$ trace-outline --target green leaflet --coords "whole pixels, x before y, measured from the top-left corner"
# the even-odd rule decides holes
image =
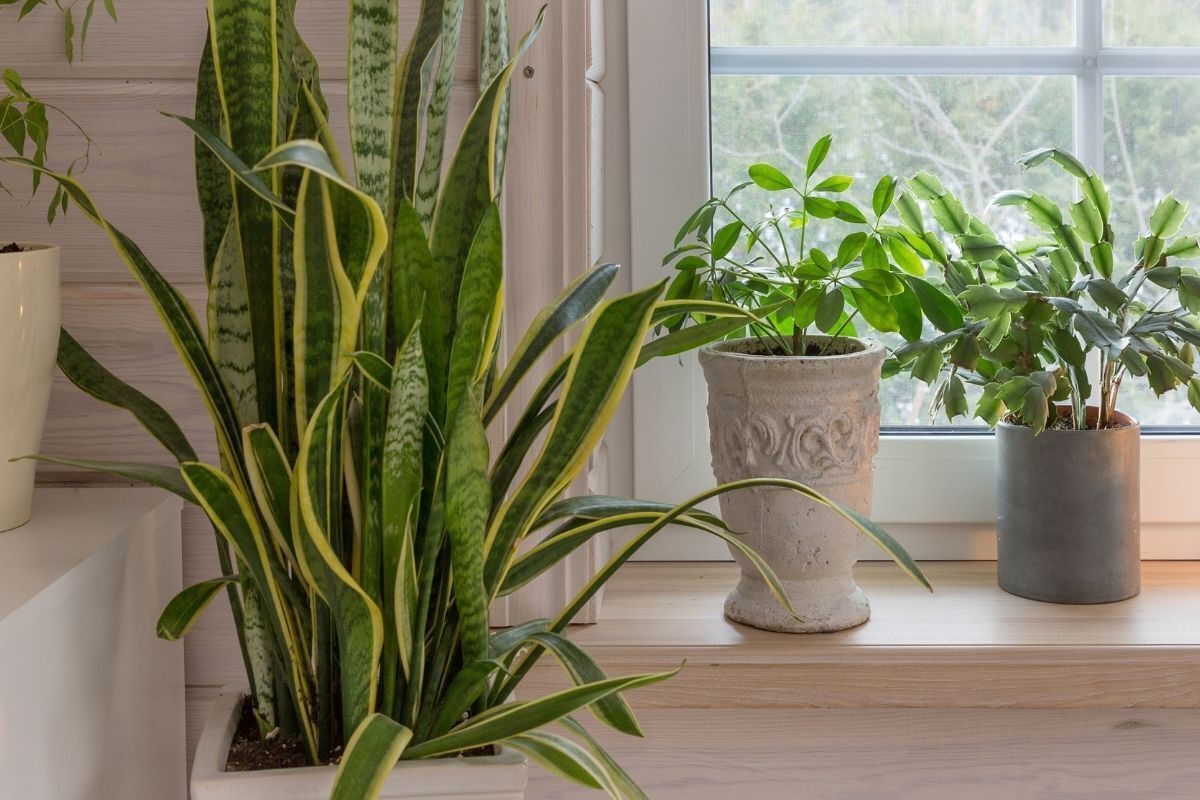
[[[412,732],[386,716],[379,714],[373,714],[363,720],[350,738],[335,777],[331,800],[375,800],[387,775],[393,768],[411,739]]]
[[[535,700],[503,704],[466,721],[444,735],[409,748],[402,756],[406,759],[427,758],[451,754],[497,742],[541,727],[611,695],[655,684],[674,676],[679,670],[668,672],[609,679],[570,688]]]
[[[273,149],[280,135],[277,117],[279,88],[277,0],[208,0],[211,48],[228,143],[244,162],[255,163]],[[280,425],[276,388],[276,364],[282,361],[279,322],[275,218],[269,205],[241,182],[233,183],[234,217],[237,223],[249,314],[258,408],[255,420]]]
[[[621,268],[615,264],[604,264],[589,270],[573,280],[553,302],[540,311],[511,355],[507,365],[488,398],[485,407],[485,421],[491,421],[528,371],[558,337],[581,321],[600,303]]]
[[[464,0],[443,0],[439,59],[432,92],[426,114],[425,149],[417,181],[413,202],[424,225],[428,230],[433,219],[435,206],[440,202],[439,185],[442,175],[443,159],[449,119],[449,104],[452,91],[464,9]],[[447,175],[447,187],[451,186],[450,179]]]
[[[127,410],[179,461],[195,460],[196,455],[182,430],[165,409],[142,393],[118,378],[92,357],[66,330],[61,329],[57,357],[58,366],[70,381],[85,392],[102,401]]]
[[[90,460],[34,455],[23,457],[33,460],[107,474],[151,485],[173,493],[188,502],[195,503],[195,498],[182,477],[179,468],[161,465]]]
[[[413,528],[422,485],[422,460],[425,418],[428,407],[428,381],[419,334],[415,326],[398,351],[396,367],[393,372],[389,412],[383,454],[383,582],[387,622],[395,632],[399,658],[406,676],[410,674],[417,589]]]
[[[504,739],[503,744],[524,754],[557,776],[592,789],[602,790],[613,800],[625,800],[628,796],[617,784],[606,765],[592,752],[572,740],[562,736],[538,731],[529,732]]]
[[[461,398],[478,385],[488,371],[503,311],[503,243],[499,210],[494,203],[485,213],[477,231],[464,268],[462,286],[457,305],[457,320],[451,352],[448,380],[447,419],[455,419]]]
[[[574,478],[601,437],[617,406],[635,366],[653,309],[665,286],[664,281],[647,289],[608,301],[599,309],[583,332],[567,373],[555,415],[541,453],[520,485],[496,515],[488,535],[485,578],[492,597],[503,581],[516,546],[539,514]]]
[[[544,648],[553,654],[562,665],[576,685],[584,685],[605,680],[607,676],[589,655],[580,647],[561,634],[546,631],[533,634],[526,640]],[[629,735],[640,737],[644,735],[632,709],[619,693],[598,700],[590,707],[598,720],[616,730]]]
[[[491,497],[488,479],[489,450],[486,435],[473,394],[469,388],[464,391],[464,402],[460,403],[449,438],[446,460],[446,519],[450,542],[451,566],[462,641],[463,661],[469,663],[486,659],[488,655],[488,633],[487,610],[489,604],[483,579],[484,543],[491,507]]]
[[[253,337],[238,228],[231,220],[227,228],[213,263],[209,284],[207,307],[210,349],[217,367],[229,389],[235,412],[242,425],[250,424],[258,415],[257,386],[254,363]]]
[[[339,645],[343,720],[344,730],[354,730],[376,708],[376,678],[383,645],[383,627],[380,610],[347,571],[331,544],[341,520],[341,473],[345,396],[349,373],[345,373],[317,407],[302,438],[296,464],[293,497],[293,514],[295,549],[306,580],[330,607]]]
[[[398,39],[397,22],[397,0],[351,0],[348,97],[350,131],[355,168],[359,188],[375,199],[379,206],[386,209],[390,204],[391,156],[392,135],[394,124]]]
[[[411,205],[415,197],[417,181],[421,110],[425,93],[423,80],[426,64],[434,47],[441,37],[444,5],[444,0],[421,0],[417,24],[398,70],[393,155],[394,163],[392,179],[392,209],[398,208],[403,200]],[[408,330],[406,326],[398,330]]]
[[[156,634],[159,638],[169,641],[176,641],[182,638],[193,626],[219,592],[230,584],[236,583],[236,578],[222,577],[201,582],[186,588],[169,601],[156,624]]]

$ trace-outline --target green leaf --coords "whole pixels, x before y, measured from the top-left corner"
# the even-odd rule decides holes
[[[748,174],[751,180],[759,187],[768,191],[781,191],[794,188],[792,181],[781,171],[772,165],[764,163],[758,163],[749,167]]]
[[[968,409],[965,387],[961,379],[956,374],[951,374],[946,383],[942,397],[947,417],[951,419],[961,416],[966,416]]]
[[[1093,300],[1102,308],[1115,313],[1120,313],[1129,301],[1125,293],[1115,284],[1105,278],[1095,278],[1087,282],[1087,289]]]
[[[377,797],[387,776],[391,772],[412,738],[412,731],[382,714],[371,714],[362,720],[348,742],[336,774],[330,800],[372,800]]]
[[[941,352],[937,347],[927,346],[921,350],[914,362],[911,371],[913,377],[927,384],[931,385],[937,381],[943,365],[943,357]]]
[[[1188,382],[1187,393],[1188,401],[1195,410],[1200,411],[1200,378],[1194,378]]]
[[[1114,263],[1112,246],[1108,241],[1104,241],[1092,247],[1090,251],[1094,265],[1101,276],[1111,279],[1113,272]]]
[[[1009,333],[1012,321],[1012,316],[1010,312],[1004,311],[991,318],[979,334],[979,338],[993,348],[997,347],[1002,339]]]
[[[561,736],[537,731],[532,731],[504,739],[503,744],[521,752],[556,776],[592,789],[602,790],[615,800],[622,800],[627,796],[617,784],[607,768],[595,755],[571,740]]]
[[[1073,155],[1059,148],[1051,147],[1046,147],[1027,152],[1018,157],[1017,162],[1023,165],[1026,169],[1034,167],[1049,159],[1060,165],[1063,169],[1076,178],[1085,179],[1089,174],[1085,166]]]
[[[965,334],[956,341],[949,354],[949,361],[953,364],[968,370],[975,370],[981,356],[978,336],[971,334]]]
[[[1183,236],[1177,238],[1168,245],[1164,251],[1164,255],[1185,260],[1190,260],[1200,258],[1200,244],[1195,236]]]
[[[826,292],[818,305],[815,320],[817,327],[823,332],[827,333],[833,330],[842,316],[845,300],[841,290],[834,286]]]
[[[452,754],[493,743],[540,728],[608,696],[661,682],[677,674],[678,670],[668,672],[609,679],[570,688],[530,701],[507,703],[469,719],[446,734],[409,748],[403,756],[407,759],[421,759]]]
[[[895,274],[885,268],[867,268],[852,273],[849,277],[864,287],[882,295],[889,296],[903,293],[905,289],[905,283]]]
[[[458,610],[463,658],[467,663],[488,659],[488,632],[487,609],[489,604],[484,581],[485,540],[492,504],[491,491],[488,478],[489,454],[487,435],[469,388],[464,395],[468,401],[460,403],[448,440],[446,460],[446,521],[450,544],[451,571],[454,583],[456,606]]]
[[[374,199],[381,208],[387,208],[391,202],[392,151],[396,104],[398,47],[397,0],[351,0],[349,13],[350,25],[349,36],[348,91],[349,126],[355,173],[359,187]]]
[[[814,217],[824,219],[830,219],[835,217],[838,213],[838,203],[825,197],[812,196],[804,197],[804,208],[807,213]]]
[[[1161,239],[1169,238],[1177,232],[1186,218],[1188,204],[1180,202],[1174,198],[1173,194],[1168,194],[1157,205],[1149,220],[1149,230],[1152,235]]]
[[[807,158],[806,177],[811,177],[821,165],[827,157],[832,141],[832,135],[828,134],[818,139],[811,149]]]
[[[64,328],[60,332],[57,358],[58,366],[72,383],[95,398],[128,411],[179,461],[193,461],[197,455],[180,427],[165,409],[145,395],[112,374],[90,355]]]
[[[924,318],[918,296],[910,286],[904,284],[904,291],[889,298],[889,301],[897,313],[900,334],[907,340],[912,341],[919,339],[922,335]]]
[[[987,284],[979,284],[970,287],[959,295],[959,299],[966,304],[971,316],[976,319],[988,319],[1017,309],[1026,302],[1025,294],[1019,289],[997,288]]]
[[[503,236],[498,205],[492,205],[485,213],[475,236],[464,268],[462,285],[457,303],[457,318],[449,363],[447,403],[447,419],[455,419],[461,397],[483,383],[490,371],[490,361],[498,339],[503,311]]]
[[[1094,245],[1100,242],[1104,236],[1104,222],[1094,202],[1086,196],[1070,206],[1070,213],[1078,231],[1084,240],[1090,244]]]
[[[887,271],[890,265],[884,248],[880,241],[874,237],[870,237],[865,243],[863,250],[863,266],[869,269],[879,271]]]
[[[443,185],[443,163],[449,125],[449,111],[455,75],[455,68],[464,19],[464,0],[445,0],[441,3],[440,44],[436,69],[430,62],[422,67],[433,70],[432,90],[425,105],[424,150],[412,201],[425,227],[429,229],[436,205],[447,191],[456,190],[448,172]],[[477,108],[486,107],[489,127],[496,134],[488,133],[488,163],[483,165],[487,170],[488,199],[494,198],[499,192],[496,172],[489,167],[499,155],[500,133],[499,123],[506,105],[507,88],[515,63],[514,59],[492,76],[491,83],[478,88],[483,98]],[[519,44],[517,59],[523,54],[530,40],[528,36]],[[530,36],[535,36],[543,20],[540,13]],[[418,90],[418,105],[423,97],[424,86]],[[475,230],[475,220],[469,220],[470,232]],[[458,287],[453,287],[456,296]]]
[[[835,203],[836,207],[835,217],[842,221],[854,224],[866,224],[866,219],[862,212],[853,203],[844,200],[840,200]]]
[[[577,686],[606,680],[607,676],[590,656],[581,648],[563,635],[547,631],[531,634],[526,641],[539,645],[555,656]],[[644,735],[631,707],[620,694],[613,694],[599,700],[591,706],[592,711],[601,722],[624,734],[640,737]]]
[[[917,295],[926,316],[934,327],[943,332],[949,332],[962,328],[964,323],[962,312],[956,301],[927,281],[915,276],[906,276],[904,279]]]
[[[872,200],[872,206],[876,217],[882,217],[891,206],[895,196],[897,186],[895,178],[889,175],[884,175],[877,184],[874,190]]]
[[[188,633],[219,592],[237,580],[232,577],[222,577],[201,582],[186,588],[170,600],[160,616],[156,626],[156,634],[158,638],[170,641],[177,641]]]
[[[837,259],[837,263],[839,267],[844,267],[848,265],[856,259],[868,242],[867,234],[862,231],[856,231],[843,239],[838,246]]]
[[[377,354],[365,351],[359,351],[352,354],[351,358],[361,374],[373,384],[383,390],[390,391],[393,377],[393,368],[387,361]]]
[[[897,201],[898,212],[903,223],[914,232],[920,235],[925,233],[924,219],[919,205],[910,192],[902,192]]]
[[[188,502],[195,503],[195,498],[182,477],[178,468],[162,465],[67,458],[41,455],[28,455],[19,457],[42,462],[107,474],[160,488],[175,494]]]
[[[897,313],[885,296],[870,289],[855,287],[849,289],[855,307],[867,323],[876,330],[882,332],[897,332],[899,328],[899,321]]]
[[[1020,414],[1022,421],[1033,429],[1035,435],[1045,430],[1049,412],[1047,399],[1042,387],[1035,387],[1029,389],[1020,407]]]
[[[683,328],[648,342],[642,346],[638,361],[639,366],[653,359],[688,352],[708,343],[722,339],[744,328],[751,323],[765,324],[762,319],[783,308],[787,303],[780,303],[758,310],[759,316],[743,309],[741,315],[725,316]]]
[[[888,244],[889,249],[896,264],[907,273],[912,276],[923,277],[925,273],[925,266],[917,252],[906,242],[901,239],[889,239]]]
[[[951,235],[967,234],[971,219],[960,202],[953,195],[949,193],[937,178],[926,172],[918,172],[909,182],[909,186],[920,196],[928,202],[935,219]]]
[[[839,193],[845,191],[850,188],[854,180],[852,177],[843,175],[832,175],[819,182],[811,191],[822,191]]]
[[[711,256],[714,262],[723,259],[730,253],[737,242],[744,225],[739,221],[733,221],[719,229],[713,238]]]

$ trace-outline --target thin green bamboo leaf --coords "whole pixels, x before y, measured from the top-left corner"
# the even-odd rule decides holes
[[[383,578],[385,610],[389,626],[394,630],[399,659],[406,677],[411,675],[414,627],[417,602],[417,579],[413,528],[417,514],[423,480],[423,456],[425,419],[428,411],[428,381],[417,320],[398,352],[397,364],[392,376],[390,404],[383,451]]]
[[[395,128],[393,134],[393,148],[394,168],[392,179],[393,194],[391,208],[395,211],[404,200],[411,205],[415,196],[417,182],[421,111],[426,92],[423,77],[432,52],[441,36],[444,8],[444,0],[421,0],[416,25],[399,67],[397,81]],[[397,330],[408,330],[410,326],[398,326]]]
[[[127,410],[179,461],[195,460],[196,454],[179,425],[160,405],[110,372],[91,356],[64,327],[60,332],[57,358],[58,366],[71,382],[88,394],[104,402]]]
[[[558,723],[580,738],[606,769],[622,793],[622,797],[628,800],[648,800],[646,795],[633,779],[594,738],[586,728],[572,717],[564,717]]]
[[[160,616],[156,626],[156,635],[160,638],[169,641],[177,641],[188,633],[219,592],[226,587],[236,583],[236,578],[222,577],[201,582],[186,588],[170,600]]]
[[[654,305],[667,284],[663,281],[647,289],[607,301],[588,323],[575,350],[542,451],[517,489],[495,516],[488,535],[485,582],[492,597],[502,583],[518,544],[536,518],[575,477],[604,433],[632,374]]]
[[[576,685],[584,685],[605,680],[607,676],[590,656],[584,650],[561,634],[546,631],[533,634],[529,637],[529,641],[543,647],[555,656]],[[615,730],[628,735],[640,737],[645,736],[631,708],[620,693],[615,693],[597,701],[589,707],[597,719]]]
[[[503,311],[503,242],[499,208],[493,204],[484,214],[468,255],[457,305],[457,318],[449,365],[447,397],[447,419],[456,419],[461,398],[472,391],[487,372]]]
[[[39,455],[22,456],[22,458],[116,476],[122,478],[151,485],[168,491],[191,503],[196,503],[195,497],[183,479],[178,468],[165,465],[118,462],[67,458]]]
[[[464,0],[443,0],[439,58],[432,91],[426,112],[425,146],[413,203],[428,231],[439,199],[439,184],[442,177],[444,151],[449,125],[449,105],[453,84],[464,10]]]
[[[564,717],[583,707],[616,693],[628,691],[662,682],[679,673],[677,669],[669,672],[639,675],[609,679],[563,690],[532,701],[507,703],[469,719],[444,735],[412,747],[404,755],[404,759],[419,759],[451,754],[490,744],[543,727]]]
[[[490,422],[529,370],[558,338],[584,319],[601,301],[621,268],[615,264],[604,264],[589,270],[572,281],[555,300],[540,311],[513,352],[505,369],[487,399],[485,407],[485,420]]]
[[[350,29],[348,99],[350,134],[356,174],[359,187],[385,209],[390,205],[392,138],[394,123],[398,51],[397,0],[350,0]]]
[[[348,572],[331,546],[332,533],[341,522],[341,473],[345,398],[349,375],[347,371],[318,406],[302,438],[295,469],[293,511],[295,547],[304,576],[330,607],[337,632],[344,730],[354,730],[376,708],[377,676],[383,644],[383,625],[380,610]]]
[[[625,796],[605,767],[590,751],[566,737],[538,731],[531,732],[507,738],[501,743],[524,754],[556,776],[592,789],[602,790],[613,800],[625,800]]]
[[[491,497],[488,479],[489,454],[487,438],[472,391],[467,387],[449,436],[446,460],[446,520],[450,543],[451,570],[454,584],[454,600],[458,613],[463,662],[468,663],[487,659],[488,654],[487,595],[483,576],[484,544],[491,507]]]
[[[355,730],[348,743],[335,777],[331,800],[376,800],[384,782],[412,738],[412,731],[382,714],[372,714],[363,720]]]

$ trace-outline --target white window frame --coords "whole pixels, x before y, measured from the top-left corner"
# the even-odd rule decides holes
[[[1093,168],[1101,164],[1103,144],[1103,80],[1110,75],[1200,76],[1200,48],[1103,47],[1100,0],[1076,0],[1076,41],[1074,47],[732,47],[708,48],[707,0],[655,0],[630,4],[628,21],[631,226],[632,275],[635,286],[646,286],[668,275],[660,263],[680,222],[710,195],[709,74],[940,75],[1067,75],[1075,77],[1076,153]],[[874,518],[895,534],[916,557],[927,559],[990,559],[995,557],[995,438],[977,433],[884,433],[876,460]],[[633,382],[634,490],[640,498],[679,501],[711,486],[703,404],[705,385],[693,355],[678,362],[658,361],[640,369]],[[1200,559],[1200,493],[1194,490],[1194,476],[1200,475],[1200,435],[1148,432],[1142,443],[1142,555],[1148,559]],[[650,560],[721,560],[729,558],[723,546],[682,531],[668,531],[645,547],[639,557]],[[865,558],[881,556],[868,547]]]

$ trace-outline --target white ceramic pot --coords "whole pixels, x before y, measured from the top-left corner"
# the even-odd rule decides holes
[[[880,409],[878,394],[884,350],[880,344],[854,339],[838,339],[831,355],[807,357],[762,356],[757,339],[722,342],[702,349],[699,357],[708,384],[711,460],[718,483],[750,478],[784,478],[804,483],[863,515],[870,514],[873,480],[873,458],[878,448]],[[775,599],[755,568],[734,551],[742,567],[739,584],[726,600],[725,613],[732,620],[767,630],[798,633],[835,631],[861,624],[870,616],[869,602],[852,577],[862,534],[834,512],[786,489],[754,488],[720,496],[722,518],[769,562],[783,583],[800,619],[791,616]],[[809,341],[821,344],[828,339],[814,336]]]
[[[25,524],[30,518],[36,463],[28,460],[10,463],[10,459],[38,453],[48,405],[56,358],[60,325],[59,247],[50,245],[19,243],[25,249],[20,252],[0,253],[0,532]]]
[[[202,733],[193,762],[190,782],[191,800],[328,800],[337,767],[312,767],[243,772],[225,772],[225,766],[230,746],[239,722],[247,690],[227,687],[215,701]],[[387,778],[379,796],[380,800],[524,800],[528,766],[521,754],[506,750],[495,756],[402,761]]]

